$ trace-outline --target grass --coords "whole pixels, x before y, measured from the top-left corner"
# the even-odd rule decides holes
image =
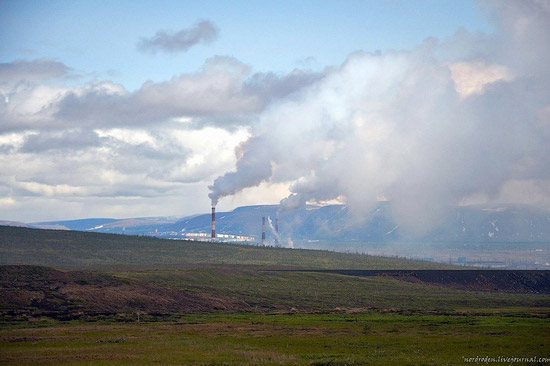
[[[240,301],[248,305],[249,313],[157,314],[145,311],[139,313],[131,307],[69,321],[57,321],[31,307],[28,317],[5,318],[0,325],[0,365],[7,365],[358,365],[464,365],[466,357],[550,357],[550,295],[467,291],[408,282],[386,277],[357,277],[328,273],[282,272],[272,270],[278,268],[353,269],[427,269],[454,268],[447,265],[390,258],[317,251],[264,248],[228,244],[173,241],[144,237],[0,227],[0,264],[31,264],[78,270],[69,274],[58,273],[52,285],[44,279],[52,270],[33,268],[35,274],[27,291],[46,291],[50,301],[63,299],[69,304],[79,299],[65,299],[64,287],[69,281],[64,276],[73,278],[72,289],[93,288],[96,304],[105,301],[101,297],[107,290],[116,292],[125,286],[163,294],[172,290],[185,290],[193,294]],[[19,291],[17,280],[6,275],[1,279]]]
[[[371,277],[357,277],[326,273],[282,272],[236,266],[191,266],[177,268],[110,272],[118,277],[137,279],[171,288],[184,288],[190,291],[202,292],[221,297],[238,299],[246,302],[259,311],[265,311],[294,308],[300,311],[328,311],[337,308],[348,309],[352,308],[422,312],[430,311],[443,312],[454,312],[460,309],[496,309],[504,307],[526,307],[542,309],[550,307],[550,295],[530,294],[517,294],[490,292],[475,292],[406,282],[393,278],[375,276]]]
[[[184,241],[122,235],[71,231],[45,230],[0,226],[0,264],[25,264],[40,265],[61,268],[102,268],[128,266],[138,267],[149,266],[169,266],[202,263],[236,265],[287,266],[316,269],[431,269],[456,268],[445,264],[408,260],[400,258],[390,258],[315,250],[262,247],[245,245]]]
[[[37,363],[48,365],[149,365],[153,364],[170,365],[194,364],[199,365],[442,365],[464,365],[464,357],[487,356],[534,357],[550,357],[550,323],[544,319],[507,317],[399,315],[389,314],[363,313],[359,314],[328,314],[322,315],[302,314],[270,315],[248,314],[221,314],[187,315],[169,323],[104,324],[75,322],[23,329],[13,328],[2,331],[0,363],[7,365],[33,365]]]

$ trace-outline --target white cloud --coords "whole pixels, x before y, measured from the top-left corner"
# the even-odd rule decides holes
[[[0,186],[5,218],[19,221],[94,216],[144,216],[199,212],[209,205],[207,186],[214,180],[213,200],[236,194],[219,202],[222,208],[245,203],[273,201],[290,192],[292,202],[344,200],[359,217],[381,197],[392,201],[401,227],[423,230],[437,219],[445,206],[474,199],[547,203],[550,193],[542,188],[550,179],[550,71],[546,64],[550,56],[550,13],[547,2],[487,1],[487,9],[497,25],[494,35],[482,35],[459,31],[452,39],[441,41],[431,39],[410,52],[354,53],[340,67],[328,68],[322,73],[308,73],[297,70],[289,74],[253,73],[251,67],[233,58],[217,56],[207,60],[198,72],[181,74],[163,82],[147,82],[133,93],[109,81],[67,86],[63,81],[72,70],[60,63],[49,61],[16,61],[0,65],[7,81],[0,84],[0,164],[3,169]],[[168,41],[178,34],[165,34]]]
[[[513,80],[513,73],[507,66],[493,64],[487,66],[483,60],[477,60],[472,62],[459,62],[449,65],[456,90],[462,98],[472,95],[481,94],[485,91],[486,86],[499,81],[509,81]]]
[[[270,103],[288,95],[312,83],[319,78],[319,74],[313,74],[295,71],[291,75],[278,77],[274,75],[252,74],[250,67],[233,58],[217,56],[207,60],[201,70],[196,73],[181,74],[165,82],[146,82],[136,92],[128,92],[120,85],[106,81],[69,87],[22,82],[6,86],[1,91],[4,97],[4,103],[0,103],[0,132],[17,131],[32,129],[46,129],[85,128],[90,129],[124,127],[149,127],[176,121],[192,121],[193,127],[200,128],[207,125],[231,128],[250,125],[257,114]]]
[[[50,200],[59,202],[59,209],[76,214],[81,211],[75,207],[87,200],[97,202],[93,204],[99,212],[101,202],[115,202],[117,198],[123,202],[131,198],[142,202],[126,206],[126,213],[117,216],[147,216],[144,202],[165,202],[166,214],[191,214],[198,205],[191,200],[204,201],[204,207],[208,207],[206,185],[216,176],[222,173],[227,167],[235,164],[236,158],[234,152],[235,146],[250,136],[245,128],[232,131],[211,127],[198,130],[176,129],[171,126],[166,128],[151,130],[121,129],[122,128],[91,131],[83,130],[73,130],[15,133],[0,135],[0,146],[11,146],[10,150],[0,154],[0,164],[4,168],[0,181],[0,194],[10,199],[4,202],[16,216],[3,217],[26,221],[49,220],[54,213],[50,211],[27,211],[31,204],[51,206]],[[196,196],[185,198],[190,189],[196,191],[198,185],[202,185],[203,200]],[[27,218],[22,217],[18,210],[26,210]],[[116,212],[122,213],[122,203],[118,203],[119,208]],[[104,207],[106,212],[115,212],[109,207]]]
[[[14,199],[10,197],[2,197],[4,198],[0,198],[0,207],[3,206],[10,206],[15,204],[16,203],[15,199]]]

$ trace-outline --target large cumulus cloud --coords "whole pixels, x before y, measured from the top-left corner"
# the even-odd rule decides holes
[[[297,70],[288,75],[279,76],[272,74],[252,74],[249,66],[231,57],[216,56],[207,60],[202,69],[195,73],[182,74],[164,82],[145,82],[136,92],[128,92],[122,86],[108,81],[79,85],[71,88],[30,82],[26,77],[6,90],[3,102],[0,106],[0,132],[33,129],[61,128],[136,127],[150,126],[176,119],[186,118],[194,121],[196,126],[217,125],[226,128],[250,124],[257,114],[271,102],[313,83],[321,75]]]

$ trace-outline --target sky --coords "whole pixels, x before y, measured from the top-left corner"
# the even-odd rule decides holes
[[[519,203],[550,208],[550,109],[549,72],[544,60],[550,59],[550,6],[548,1],[263,1],[0,1],[0,220],[29,222],[98,217],[181,216],[207,212],[212,203],[221,211],[248,204],[278,204],[285,209],[309,203],[346,203],[360,219],[380,200],[392,200],[398,222],[414,231],[428,228],[448,205]]]

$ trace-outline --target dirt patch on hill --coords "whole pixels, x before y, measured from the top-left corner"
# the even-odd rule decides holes
[[[396,278],[403,281],[433,285],[459,289],[478,291],[489,291],[513,293],[525,293],[550,294],[550,271],[536,270],[313,270],[312,272],[330,273],[354,276],[383,276]]]
[[[236,300],[216,297],[207,294],[189,291],[182,289],[167,288],[133,279],[126,279],[99,273],[80,271],[66,272],[39,266],[0,266],[0,311],[4,314],[37,316],[46,315],[62,319],[78,318],[86,314],[96,313],[108,314],[141,311],[147,313],[190,313],[220,311],[238,311],[247,309],[248,304]]]

